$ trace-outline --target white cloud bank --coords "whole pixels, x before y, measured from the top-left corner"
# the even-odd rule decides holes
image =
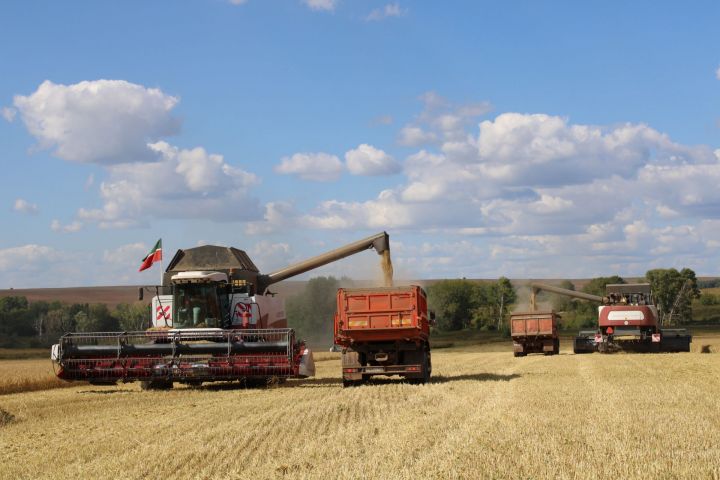
[[[102,204],[101,208],[80,208],[76,220],[66,225],[54,220],[50,227],[56,232],[75,232],[86,223],[95,223],[104,228],[121,228],[146,224],[153,218],[202,218],[224,221],[260,218],[260,210],[256,200],[250,196],[250,188],[260,182],[255,175],[228,163],[222,155],[210,153],[203,148],[179,149],[160,139],[178,132],[180,121],[171,114],[179,99],[158,90],[120,80],[97,80],[62,86],[45,80],[34,93],[27,96],[17,95],[13,101],[27,129],[38,141],[40,147],[53,149],[54,155],[66,161],[98,164],[104,167],[107,177],[99,186]],[[90,189],[96,182],[92,174],[85,186]],[[243,206],[228,209],[228,205]]]
[[[406,157],[403,171],[407,181],[364,201],[324,200],[297,223],[330,230],[364,230],[387,229],[397,232],[421,232],[423,238],[433,238],[444,244],[453,238],[472,237],[476,246],[484,246],[482,254],[475,248],[477,264],[492,266],[503,274],[556,276],[571,272],[579,276],[603,274],[614,270],[643,274],[649,267],[675,265],[708,268],[707,256],[717,256],[720,245],[720,230],[711,229],[720,222],[720,156],[708,146],[686,146],[673,141],[666,135],[642,123],[607,126],[573,124],[566,118],[544,114],[504,113],[471,126],[466,119],[487,111],[483,106],[452,107],[437,95],[424,98],[426,108],[416,122],[432,135],[435,143]],[[439,263],[477,277],[462,260],[466,253],[457,249],[454,255],[443,255]]]

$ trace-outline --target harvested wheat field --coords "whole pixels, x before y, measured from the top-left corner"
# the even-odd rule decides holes
[[[72,383],[66,382],[57,378],[53,370],[52,362],[47,358],[40,359],[0,360],[0,395],[13,393],[35,391],[56,388],[64,388],[73,387],[81,382]],[[0,407],[2,404],[2,400],[0,400]]]
[[[433,382],[422,387],[389,381],[348,389],[341,388],[339,356],[325,353],[319,357],[317,378],[264,389],[180,388],[166,392],[142,392],[136,384],[116,387],[81,386],[0,396],[0,475],[4,478],[291,478],[720,478],[720,364],[718,354],[699,354],[701,343],[718,352],[718,336],[698,337],[692,353],[658,354],[572,355],[565,340],[561,356],[513,358],[508,343],[445,348],[433,351]]]

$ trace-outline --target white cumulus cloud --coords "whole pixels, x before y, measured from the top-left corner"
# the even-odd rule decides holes
[[[248,197],[249,188],[259,183],[257,177],[253,174],[228,164],[221,155],[211,154],[200,147],[192,149],[179,149],[162,141],[149,146],[161,156],[160,162],[121,164],[108,167],[110,178],[100,184],[100,192],[104,205],[98,209],[79,209],[78,216],[81,220],[98,223],[102,228],[122,228],[145,223],[152,218],[203,218],[219,221],[244,220],[253,219],[259,216],[257,201]]]
[[[263,220],[247,222],[245,225],[245,233],[248,235],[265,235],[288,229],[296,226],[297,213],[290,202],[276,201],[265,204],[265,212],[263,216]]]
[[[83,225],[80,221],[74,221],[68,224],[63,225],[59,220],[55,219],[51,223],[51,230],[62,233],[72,233],[82,230]]]
[[[311,9],[315,10],[328,11],[332,11],[337,7],[338,0],[302,0],[303,3]]]
[[[16,269],[20,270],[29,269],[40,265],[45,261],[53,261],[59,259],[60,253],[52,247],[34,244],[0,249],[0,270],[11,270]]]
[[[156,160],[156,155],[147,147],[148,143],[179,132],[180,121],[171,114],[179,99],[169,95],[156,88],[148,88],[122,80],[95,80],[69,85],[56,84],[50,81],[43,82],[34,93],[27,96],[18,95],[14,97],[14,104],[28,130],[37,140],[40,148],[52,149],[56,156],[65,160],[88,163],[109,164]]]
[[[103,251],[103,262],[108,265],[113,265],[124,266],[128,268],[137,268],[141,261],[151,247],[141,242],[133,242],[135,243],[125,244],[113,249],[107,249]]]
[[[377,21],[392,17],[399,17],[403,16],[407,13],[407,9],[403,9],[398,3],[394,3],[390,4],[386,4],[384,7],[375,9],[373,10],[367,15],[366,20],[371,21]]]
[[[400,172],[400,164],[391,156],[385,152],[370,145],[366,144],[361,144],[355,149],[346,152],[345,157],[347,167],[350,172],[355,175],[388,175]]]
[[[9,122],[13,122],[16,116],[17,112],[17,110],[13,108],[7,107],[2,107],[4,108],[0,109],[0,114],[5,120]]]
[[[28,202],[27,200],[20,198],[15,200],[13,208],[16,212],[33,215],[39,213],[38,205]]]
[[[343,165],[337,156],[320,152],[318,153],[296,153],[289,157],[284,157],[279,165],[275,166],[275,171],[280,174],[293,175],[305,180],[324,182],[337,180],[340,176],[343,170]]]

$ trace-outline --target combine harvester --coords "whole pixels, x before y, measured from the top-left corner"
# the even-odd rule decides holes
[[[649,283],[627,284],[607,284],[606,289],[606,296],[602,297],[539,283],[532,283],[531,308],[535,310],[535,297],[540,290],[599,303],[598,312],[598,329],[592,330],[580,331],[573,344],[574,353],[591,353],[596,351],[606,353],[622,350],[653,352],[689,352],[692,336],[685,328],[665,328],[660,325],[657,307],[654,302]]]
[[[374,248],[382,257],[386,276],[392,277],[388,234],[383,232],[266,275],[261,274],[245,252],[231,247],[207,246],[178,250],[164,273],[163,282],[164,295],[156,286],[156,295],[152,300],[152,327],[148,331],[120,332],[68,333],[52,349],[51,357],[58,367],[57,376],[65,380],[84,380],[94,384],[141,381],[144,389],[171,389],[174,382],[197,385],[204,382],[245,380],[257,382],[315,375],[312,354],[302,341],[296,341],[294,330],[288,328],[283,300],[274,297],[267,289],[270,285],[357,253]]]

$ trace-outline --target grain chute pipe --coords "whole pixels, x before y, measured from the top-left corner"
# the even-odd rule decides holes
[[[258,291],[263,292],[268,286],[286,279],[306,272],[368,249],[374,248],[378,254],[382,254],[390,249],[389,240],[389,235],[384,231],[377,234],[303,261],[293,265],[289,266],[267,275],[262,275],[258,280],[259,286]]]
[[[535,308],[535,296],[540,291],[545,291],[557,294],[595,302],[603,303],[604,301],[603,297],[586,293],[562,288],[540,283],[532,283],[531,286],[532,290],[531,295],[531,307],[534,312]]]

